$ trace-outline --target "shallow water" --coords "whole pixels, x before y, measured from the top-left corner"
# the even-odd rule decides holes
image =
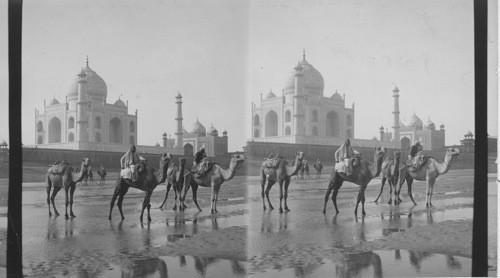
[[[336,261],[325,259],[315,264],[299,264],[292,268],[266,270],[266,273],[251,273],[249,277],[314,277],[400,277],[404,276],[415,277],[437,277],[470,276],[471,270],[472,260],[464,257],[403,250],[395,250],[391,251],[371,251],[351,254],[347,254],[340,260]]]

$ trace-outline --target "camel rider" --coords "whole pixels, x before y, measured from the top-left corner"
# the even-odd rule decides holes
[[[410,151],[409,158],[411,162],[411,166],[412,170],[417,170],[423,163],[423,145],[419,142],[421,141],[417,141],[411,146]]]
[[[121,167],[121,177],[132,180],[134,183],[137,179],[137,166],[141,160],[139,156],[136,152],[136,148],[135,145],[131,145],[130,150],[127,151],[120,161]]]
[[[195,153],[194,158],[192,170],[196,175],[196,176],[200,176],[202,175],[204,170],[202,166],[202,163],[203,159],[207,157],[206,153],[205,146],[203,145],[198,152]]]
[[[354,151],[351,146],[350,144],[350,140],[346,139],[344,143],[335,153],[335,157],[336,161],[335,170],[337,170],[337,172],[342,172],[346,174],[347,175],[351,175],[352,173],[352,159],[354,156],[359,154],[360,153]]]

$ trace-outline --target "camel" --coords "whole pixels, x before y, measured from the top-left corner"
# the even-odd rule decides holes
[[[75,216],[72,209],[74,192],[76,188],[76,183],[82,181],[87,175],[87,167],[89,167],[90,162],[90,158],[83,158],[81,163],[81,167],[82,171],[76,173],[74,168],[67,164],[63,164],[62,166],[54,165],[50,167],[47,171],[45,179],[46,183],[47,197],[47,202],[49,209],[49,217],[52,216],[50,205],[51,201],[54,211],[55,215],[58,216],[59,214],[56,208],[54,200],[58,192],[63,188],[65,189],[65,218],[68,219],[68,203],[70,207],[70,216],[74,218]],[[54,188],[50,197],[50,193],[53,186]],[[68,190],[70,195],[68,200]]]
[[[269,206],[270,210],[274,209],[270,201],[269,196],[269,192],[274,184],[278,182],[280,189],[280,205],[279,212],[283,214],[282,201],[284,197],[284,203],[285,211],[290,211],[287,205],[288,187],[290,182],[290,178],[298,172],[302,165],[302,162],[305,156],[303,152],[297,152],[295,158],[293,166],[288,166],[287,162],[283,157],[280,161],[276,168],[270,168],[266,167],[266,162],[263,162],[261,168],[261,184],[262,192],[261,194],[263,202],[263,209],[266,210],[266,208],[264,196],[266,196]],[[268,183],[266,188],[264,192],[264,187],[266,183],[266,179]],[[283,183],[284,185],[284,195],[283,192]]]
[[[148,216],[148,221],[151,221],[150,212],[150,198],[157,185],[165,182],[167,175],[167,170],[172,157],[168,154],[160,154],[159,170],[154,168],[154,167],[146,165],[139,165],[138,170],[139,176],[137,181],[132,183],[119,176],[117,180],[113,196],[110,205],[110,210],[108,219],[111,220],[112,211],[116,198],[119,197],[117,205],[123,221],[125,218],[122,211],[122,205],[123,199],[129,188],[132,187],[145,192],[145,195],[142,207],[140,218],[142,224],[144,210],[147,208]]]
[[[197,202],[197,192],[198,186],[211,188],[211,213],[217,213],[217,203],[219,191],[223,183],[232,179],[235,175],[236,171],[246,159],[244,155],[236,154],[232,154],[229,168],[225,170],[215,163],[210,170],[202,176],[198,178],[195,177],[191,171],[190,171],[185,175],[184,186],[179,192],[180,202],[179,209],[182,210],[186,207],[184,203],[186,194],[190,187],[192,188],[193,200],[199,211],[202,211]],[[182,197],[180,194],[183,190]]]
[[[105,178],[107,174],[106,170],[103,167],[101,171],[101,169],[98,169],[97,173],[100,177],[100,181],[99,185],[103,186],[105,183]]]
[[[321,177],[321,172],[323,168],[322,164],[320,163],[314,163],[313,166],[317,172],[317,174],[315,178],[316,179],[320,179]]]
[[[87,174],[83,179],[81,183],[86,186],[91,185],[94,183],[93,177],[93,173],[91,169],[91,167],[90,165],[87,169]]]
[[[359,161],[359,165],[355,165],[358,163],[353,163],[353,173],[349,177],[342,173],[338,173],[337,171],[333,171],[329,178],[328,187],[325,198],[323,213],[326,214],[326,207],[331,191],[333,190],[332,200],[337,214],[339,213],[337,206],[336,199],[338,192],[344,181],[352,182],[359,185],[359,192],[358,194],[354,213],[357,215],[358,206],[361,201],[362,205],[362,215],[366,215],[364,208],[365,198],[365,190],[368,184],[374,177],[379,177],[381,170],[381,165],[385,155],[385,147],[376,147],[374,155],[374,162],[373,164],[363,159],[357,158]]]
[[[392,204],[393,192],[395,197],[396,193],[396,186],[398,182],[399,178],[399,168],[400,164],[401,152],[397,150],[391,158],[391,156],[387,157],[383,163],[381,172],[382,176],[382,182],[379,194],[374,202],[377,203],[383,191],[384,185],[387,180],[390,188],[390,198],[387,204]],[[395,205],[398,202],[394,201]],[[401,202],[400,198],[398,201]]]
[[[169,168],[167,172],[166,187],[166,194],[164,200],[159,208],[162,209],[167,199],[169,191],[173,187],[175,195],[174,199],[175,203],[173,210],[177,210],[177,200],[180,195],[180,189],[182,189],[182,185],[184,181],[184,173],[186,158],[180,158],[178,163],[173,163]]]
[[[398,205],[399,196],[402,185],[406,180],[408,188],[408,194],[415,206],[416,204],[412,195],[412,186],[413,180],[426,181],[426,207],[432,207],[432,195],[435,182],[438,177],[448,172],[451,167],[451,165],[456,159],[460,153],[459,148],[448,148],[443,163],[439,164],[436,160],[431,157],[427,159],[426,163],[422,165],[416,172],[409,171],[407,165],[403,162],[400,167],[399,176],[399,188],[395,193],[398,199],[395,199],[396,205]]]
[[[310,174],[309,173],[309,166],[307,162],[307,160],[303,160],[302,164],[297,175],[297,179],[306,179],[311,178]]]

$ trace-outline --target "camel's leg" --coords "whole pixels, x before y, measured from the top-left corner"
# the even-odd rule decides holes
[[[266,176],[262,170],[261,173],[261,194],[263,205],[263,210],[266,210],[265,199],[265,190]]]
[[[217,212],[217,207],[218,195],[220,190],[221,184],[214,184],[215,190],[215,195],[214,210],[217,214],[218,210]]]
[[[52,186],[52,182],[50,180],[49,174],[46,174],[46,178],[45,176],[46,182],[47,199],[47,203],[49,212],[49,218],[52,214],[51,212],[50,201],[50,194]]]
[[[331,192],[333,188],[332,184],[333,185],[332,181],[331,180],[328,186],[327,191],[325,195],[325,197],[323,213],[326,214],[326,210],[327,202],[329,201],[329,197]]]
[[[110,221],[111,219],[112,212],[116,199],[118,196],[120,192],[120,186],[118,183],[115,187],[114,191],[110,205],[110,210],[108,218]]]
[[[284,191],[284,203],[285,211],[290,211],[290,210],[287,205],[288,189],[290,183],[290,179],[289,178],[285,180]]]
[[[50,197],[54,211],[54,213],[56,216],[59,215],[59,214],[55,206],[55,197],[60,190],[61,188],[62,187],[54,186],[54,188],[52,192],[51,199]]]
[[[336,212],[337,215],[339,212],[337,205],[337,196],[339,188],[340,187],[334,187],[332,197],[332,199]]]
[[[148,221],[151,221],[150,212],[150,197],[152,192],[146,190],[144,199],[143,201],[141,213],[140,218],[141,224],[143,220],[143,214],[145,209],[147,209],[148,213]]]
[[[272,187],[276,181],[268,179],[268,183],[266,188],[265,193],[268,203],[270,211],[274,209],[272,205],[271,204],[269,196],[269,193]]]
[[[412,193],[412,189],[413,177],[412,179],[409,175],[407,178],[406,176],[406,180],[408,188],[408,194],[410,198],[414,205],[417,205],[415,201],[414,200]],[[405,179],[404,180],[403,178],[402,183],[404,183]]]
[[[177,200],[180,199],[180,194],[178,194],[177,186],[174,186],[174,205],[173,210],[176,211],[177,209]],[[180,207],[179,205],[179,209],[180,211]]]
[[[72,208],[73,204],[73,198],[76,187],[76,183],[73,183],[70,188],[70,216],[74,218],[75,217],[76,217],[73,212]]]
[[[362,185],[359,190],[356,202],[355,210],[354,212],[357,216],[358,206],[361,201],[362,205],[362,215],[366,215],[366,214],[364,210],[364,193],[366,186],[367,185]]]
[[[364,209],[365,205],[365,190],[367,186],[367,184],[363,186],[362,194],[361,198],[362,210],[362,215],[364,216],[366,215],[365,208]]]
[[[125,217],[124,217],[122,209],[122,204],[124,197],[127,192],[129,188],[128,186],[124,186],[122,183],[121,187],[117,204],[120,214],[122,218],[123,221]]]
[[[377,203],[380,197],[383,192],[383,188],[384,186],[386,181],[386,177],[384,175],[382,178],[382,182],[381,186],[380,191],[375,201],[373,202]]]
[[[278,181],[279,185],[280,193],[279,197],[280,201],[279,210],[280,213],[283,213],[282,203],[284,195],[283,192],[283,183],[284,181],[282,180],[280,180]]]
[[[169,193],[171,187],[171,183],[169,182],[167,182],[166,189],[166,194],[164,199],[162,203],[159,208],[162,209],[168,197],[168,193]]]
[[[194,202],[200,212],[203,210],[199,207],[197,200],[197,193],[198,185],[196,184],[197,185],[192,185],[193,202]]]
[[[211,212],[212,214],[216,212],[215,209],[215,203],[216,199],[215,198],[216,194],[216,190],[213,180],[211,183]]]
[[[67,186],[66,185],[64,189],[65,191],[65,218],[68,219],[69,217],[68,213],[69,199],[69,187]]]
[[[432,199],[433,188],[435,181],[436,180],[427,176],[426,179],[426,207],[432,207],[432,203],[431,199]]]

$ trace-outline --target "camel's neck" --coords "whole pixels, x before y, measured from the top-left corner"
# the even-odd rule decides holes
[[[301,168],[301,163],[299,159],[297,157],[293,166],[289,166],[287,165],[285,160],[283,158],[282,163],[284,164],[284,168],[287,176],[289,177],[297,174],[297,173]]]
[[[223,179],[225,180],[223,181],[227,181],[233,178],[235,174],[236,166],[236,162],[232,161],[231,162],[228,169],[224,170],[220,169],[222,170],[220,171]]]
[[[158,184],[164,183],[167,177],[167,173],[169,162],[166,162],[162,160],[160,160],[160,163],[159,168],[156,172],[156,176],[157,178]]]
[[[381,169],[381,158],[376,154],[375,153],[374,159],[374,163],[369,165],[369,170],[371,174],[372,178],[377,177],[380,175]]]
[[[447,153],[442,164],[437,163],[435,160],[433,160],[435,164],[436,169],[437,169],[439,175],[442,175],[448,172],[449,171],[454,160],[451,156]]]
[[[179,177],[183,176],[185,168],[185,164],[180,164],[179,166],[178,175]]]
[[[80,168],[81,170],[77,173],[74,171],[71,172],[71,178],[74,183],[80,182],[84,179],[87,174],[87,167],[82,164]],[[70,168],[69,166],[68,169]]]

